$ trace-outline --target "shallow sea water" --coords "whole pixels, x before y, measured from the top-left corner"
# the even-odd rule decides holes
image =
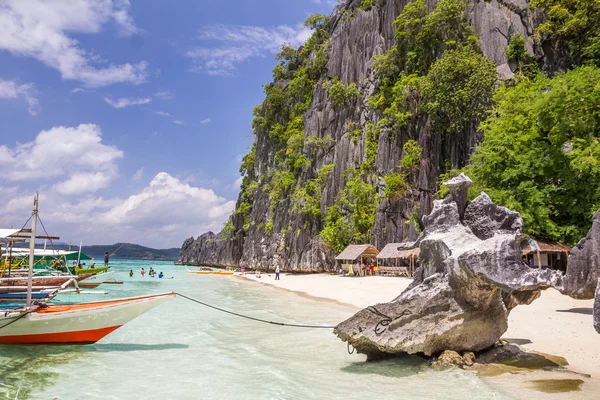
[[[0,346],[0,399],[330,399],[509,399],[472,374],[461,370],[435,371],[421,368],[417,359],[408,358],[367,364],[363,355],[349,355],[346,346],[327,329],[300,329],[263,324],[218,312],[181,298],[177,298],[132,321],[94,345],[80,346]],[[112,264],[117,279],[124,281],[124,285],[103,285],[98,288],[111,292],[104,296],[65,295],[56,299],[62,302],[95,300],[174,291],[237,312],[265,319],[291,323],[334,325],[353,314],[354,310],[340,304],[318,301],[295,294],[229,277],[191,275],[182,267],[165,262],[115,260]],[[148,271],[150,266],[170,279],[142,277],[138,274],[142,266]],[[135,276],[131,279],[126,272],[134,270]]]

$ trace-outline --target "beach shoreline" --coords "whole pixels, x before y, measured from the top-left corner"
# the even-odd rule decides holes
[[[566,358],[569,364],[569,370],[587,377],[583,394],[600,387],[600,338],[594,329],[591,312],[594,300],[578,300],[562,295],[554,289],[549,289],[542,292],[542,296],[530,305],[518,307],[511,311],[508,330],[503,336],[505,340],[518,345],[525,351],[538,352]],[[260,277],[250,274],[238,277],[245,281],[260,283],[312,298],[317,301],[332,301],[352,308],[357,311],[368,306],[393,300],[409,285],[412,279],[406,278],[378,277],[345,277],[323,273],[307,275],[282,274],[281,280],[275,281],[274,274],[262,273]]]

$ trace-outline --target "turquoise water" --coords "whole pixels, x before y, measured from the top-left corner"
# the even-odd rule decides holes
[[[330,330],[289,328],[263,324],[220,313],[190,302],[180,297],[155,309],[117,330],[93,346],[0,346],[0,399],[335,399],[507,399],[471,373],[460,370],[434,371],[420,367],[416,359],[407,358],[376,363],[364,363],[365,356],[348,354],[346,346],[333,335]],[[124,285],[99,286],[111,292],[105,296],[62,296],[57,301],[81,301],[174,291],[242,313],[265,319],[304,324],[334,324],[352,315],[354,310],[335,303],[320,302],[291,293],[230,277],[192,275],[172,263],[114,260],[115,278],[125,281]],[[148,271],[150,266],[174,279],[142,278],[138,273],[142,266]],[[130,268],[137,272],[133,279],[127,275]]]

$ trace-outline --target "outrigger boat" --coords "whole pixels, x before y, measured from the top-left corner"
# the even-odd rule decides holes
[[[199,267],[202,269],[196,271],[192,270],[191,270],[186,267],[187,272],[192,274],[201,275],[213,275],[230,276],[234,275],[235,271],[219,270],[214,270],[209,268],[203,267]]]
[[[0,343],[7,344],[89,344],[94,343],[133,319],[163,303],[175,297],[174,292],[161,294],[70,305],[39,305],[9,312],[0,315]]]
[[[82,288],[95,288],[104,283],[116,283],[116,281],[111,281],[114,271],[106,271],[98,274],[94,274],[78,282],[78,286]]]
[[[69,305],[58,305],[41,303],[33,304],[33,277],[34,254],[38,208],[38,195],[36,191],[33,208],[28,278],[25,307],[11,308],[4,308],[0,318],[0,343],[9,344],[88,344],[96,342],[131,320],[159,305],[175,297],[175,293],[167,293]]]

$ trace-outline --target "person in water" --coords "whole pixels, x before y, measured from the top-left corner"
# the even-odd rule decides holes
[[[275,274],[275,280],[280,280],[280,270],[279,265],[276,265]]]
[[[104,259],[104,266],[107,267],[109,263],[109,260],[110,256],[108,252],[105,252]]]
[[[161,271],[158,276],[158,278],[163,278],[163,276],[164,276],[162,271]]]
[[[134,275],[133,270],[130,270],[129,275],[131,277],[133,277],[133,273]]]
[[[146,271],[145,270],[142,266],[141,271],[141,275],[142,277],[145,276]]]

